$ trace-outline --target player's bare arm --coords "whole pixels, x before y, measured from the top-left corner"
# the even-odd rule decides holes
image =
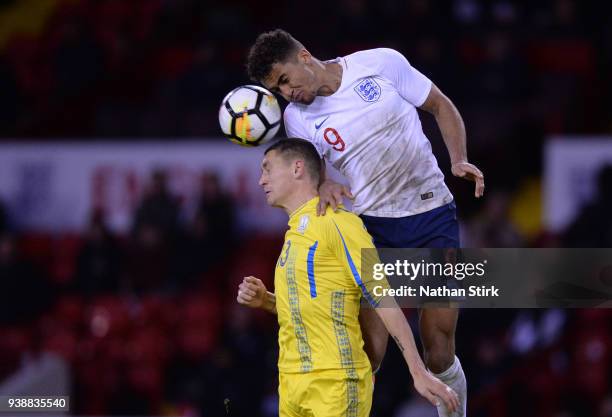
[[[442,401],[449,411],[453,412],[459,409],[459,402],[457,394],[452,389],[428,372],[418,352],[414,339],[412,331],[401,309],[397,307],[391,308],[377,308],[376,312],[383,322],[387,330],[398,346],[408,366],[414,381],[415,389],[423,396],[436,406]]]
[[[468,162],[466,144],[466,133],[464,124],[461,115],[452,101],[441,92],[438,87],[432,84],[431,90],[426,100],[420,108],[428,112],[434,116],[437,122],[450,156],[452,166],[451,169],[453,175],[475,182],[475,197],[481,197],[484,193],[484,177],[482,172],[474,165]]]
[[[261,308],[273,314],[277,314],[276,307],[276,299],[275,294],[267,290],[264,283],[259,279],[252,276],[248,276],[243,279],[243,281],[239,286],[237,298],[237,303],[253,308]]]
[[[348,187],[338,183],[326,177],[326,173],[325,164],[323,160],[321,174],[321,179],[319,187],[319,195],[320,199],[317,208],[317,215],[324,215],[328,205],[330,205],[335,212],[337,208],[342,202],[344,196],[350,199],[354,198]]]

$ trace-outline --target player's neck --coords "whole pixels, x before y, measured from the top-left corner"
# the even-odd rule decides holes
[[[328,63],[323,63],[319,62],[320,65],[319,70],[320,86],[317,92],[317,96],[330,96],[338,90],[341,84],[343,71],[342,65],[336,62]]]
[[[297,189],[292,194],[282,206],[286,213],[290,216],[297,210],[309,201],[317,196],[318,196],[318,191],[310,186]]]

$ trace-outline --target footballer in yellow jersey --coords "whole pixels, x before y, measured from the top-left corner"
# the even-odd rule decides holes
[[[363,341],[358,320],[361,295],[374,305],[377,303],[363,281],[357,268],[361,263],[361,248],[373,248],[371,237],[366,232],[361,220],[350,212],[340,209],[335,213],[329,208],[326,216],[316,216],[318,197],[314,197],[293,212],[289,220],[289,229],[286,233],[284,246],[276,266],[274,283],[276,296],[276,308],[280,325],[279,338],[280,351],[279,368],[280,372],[307,372],[312,370],[339,369],[346,367],[369,368],[369,360],[363,349]]]
[[[340,208],[336,214],[330,209],[328,215],[319,217],[315,213],[319,197],[314,197],[294,211],[291,215],[283,249],[277,263],[274,280],[279,328],[279,370],[284,380],[290,374],[298,374],[310,373],[306,380],[316,384],[317,379],[327,377],[329,381],[321,384],[324,394],[334,392],[334,385],[338,385],[333,413],[343,416],[368,416],[372,398],[371,368],[369,360],[363,348],[363,340],[358,318],[362,293],[372,304],[377,304],[357,271],[361,256],[361,248],[373,248],[372,241],[358,217]],[[287,401],[281,400],[281,406],[295,410],[297,415],[305,415],[303,400],[290,401],[297,396],[291,395]],[[324,403],[318,400],[305,409],[325,407]],[[332,415],[329,410],[321,409],[319,415]],[[291,390],[291,385],[281,384],[281,389]]]
[[[284,209],[289,215],[289,227],[275,270],[274,293],[267,291],[262,281],[254,277],[245,277],[239,288],[237,301],[247,306],[261,308],[277,314],[279,325],[279,413],[281,417],[330,416],[365,417],[369,415],[372,398],[372,385],[370,361],[363,348],[364,343],[358,318],[362,296],[374,308],[382,301],[372,295],[373,281],[361,275],[362,248],[374,248],[371,236],[366,231],[360,218],[341,208],[334,212],[330,207],[325,216],[317,216],[318,197],[317,192],[321,169],[321,162],[312,144],[299,138],[278,141],[267,150],[262,165],[262,175],[260,181],[269,204]],[[417,391],[438,406],[441,400],[452,411],[459,405],[456,393],[427,371],[417,351],[412,333],[401,310],[396,306],[392,308],[376,308],[377,313],[402,352],[411,372]]]

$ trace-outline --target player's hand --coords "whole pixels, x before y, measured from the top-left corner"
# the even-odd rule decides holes
[[[349,188],[331,180],[326,180],[319,186],[319,194],[320,200],[317,209],[317,215],[324,215],[328,205],[330,205],[335,212],[340,204],[341,205],[343,200],[343,196],[352,200],[354,198]]]
[[[475,182],[475,197],[477,198],[481,197],[484,193],[485,184],[484,183],[484,176],[482,172],[474,165],[465,161],[461,161],[453,164],[451,168],[453,175]]]
[[[459,410],[460,405],[458,396],[454,390],[443,383],[437,378],[426,371],[425,371],[414,377],[414,383],[415,389],[433,405],[437,407],[443,404],[449,412],[452,413]]]
[[[263,282],[259,279],[252,276],[249,276],[244,278],[242,283],[239,286],[237,298],[237,303],[254,308],[261,308],[264,302],[267,290]]]

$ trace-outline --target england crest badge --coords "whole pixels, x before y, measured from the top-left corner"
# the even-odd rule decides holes
[[[373,78],[369,77],[361,80],[358,83],[354,88],[354,90],[364,101],[369,102],[375,102],[380,98],[381,94],[381,88],[377,82]]]

